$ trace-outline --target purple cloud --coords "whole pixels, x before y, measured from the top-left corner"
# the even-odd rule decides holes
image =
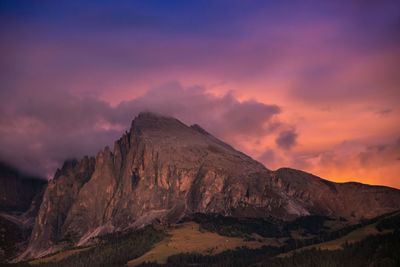
[[[285,130],[279,133],[278,137],[276,139],[276,144],[281,148],[285,150],[289,150],[297,143],[297,139],[298,135],[294,129],[289,129],[291,130]]]

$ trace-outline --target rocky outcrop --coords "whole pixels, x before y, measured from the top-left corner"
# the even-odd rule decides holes
[[[19,258],[25,257],[25,255],[48,254],[67,243],[64,239],[68,238],[62,230],[62,228],[72,206],[76,202],[79,193],[84,184],[90,179],[94,171],[94,167],[95,163],[93,158],[84,157],[80,162],[74,160],[66,161],[61,169],[57,170],[54,179],[50,181],[44,194],[42,203],[39,210],[31,236],[30,242],[27,250]],[[45,247],[47,251],[40,251]],[[96,198],[96,195],[91,196]]]
[[[130,131],[125,133],[114,145],[113,150],[107,147],[94,158],[85,158],[79,162],[67,162],[49,183],[35,225],[28,248],[21,258],[37,257],[54,251],[67,244],[85,244],[92,237],[104,233],[139,227],[156,221],[167,222],[176,222],[186,215],[194,213],[218,213],[223,215],[253,217],[274,217],[285,220],[309,214],[325,214],[357,220],[377,215],[400,208],[400,192],[394,189],[354,184],[335,184],[303,172],[289,169],[281,169],[275,172],[267,169],[263,165],[214,137],[197,125],[189,127],[174,118],[160,116],[150,113],[141,113],[132,123]]]

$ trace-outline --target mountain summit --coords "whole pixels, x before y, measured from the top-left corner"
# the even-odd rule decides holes
[[[54,179],[50,181],[44,196],[28,247],[21,258],[38,257],[58,250],[67,245],[84,245],[94,236],[131,228],[138,228],[155,222],[166,223],[174,223],[195,213],[215,213],[226,216],[241,217],[274,218],[281,220],[287,220],[306,215],[326,215],[357,221],[400,209],[400,191],[386,187],[365,185],[356,183],[334,183],[301,171],[286,168],[275,171],[268,170],[263,165],[218,139],[197,125],[187,126],[175,118],[149,113],[140,113],[133,121],[129,132],[125,133],[114,145],[112,150],[107,147],[98,153],[95,158],[86,157],[78,161],[68,161],[56,173]]]

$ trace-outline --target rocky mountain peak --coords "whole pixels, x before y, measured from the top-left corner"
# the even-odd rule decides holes
[[[169,141],[174,142],[178,139],[182,142],[188,142],[188,138],[196,139],[198,141],[205,141],[205,139],[198,135],[199,132],[194,128],[189,127],[178,120],[172,117],[164,116],[154,113],[148,112],[142,112],[132,121],[132,125],[130,130],[132,135],[142,136],[148,139],[152,139],[155,141],[160,138],[166,139]]]
[[[184,124],[180,122],[180,121],[173,117],[167,116],[152,112],[141,112],[133,119],[132,124],[132,126],[136,125],[140,125],[142,127],[147,126],[151,126],[156,127],[156,128],[161,130],[163,126],[168,126],[176,125],[174,126],[180,125],[184,125]]]

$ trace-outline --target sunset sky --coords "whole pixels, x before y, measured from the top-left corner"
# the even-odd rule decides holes
[[[218,1],[164,1],[0,1],[0,158],[26,171],[51,178],[55,170],[67,158],[95,155],[102,147],[112,144],[129,126],[132,119],[141,111],[151,111],[174,116],[188,124],[197,123],[213,134],[265,164],[270,169],[287,166],[304,170],[334,181],[354,181],[400,187],[400,1],[392,1]]]

